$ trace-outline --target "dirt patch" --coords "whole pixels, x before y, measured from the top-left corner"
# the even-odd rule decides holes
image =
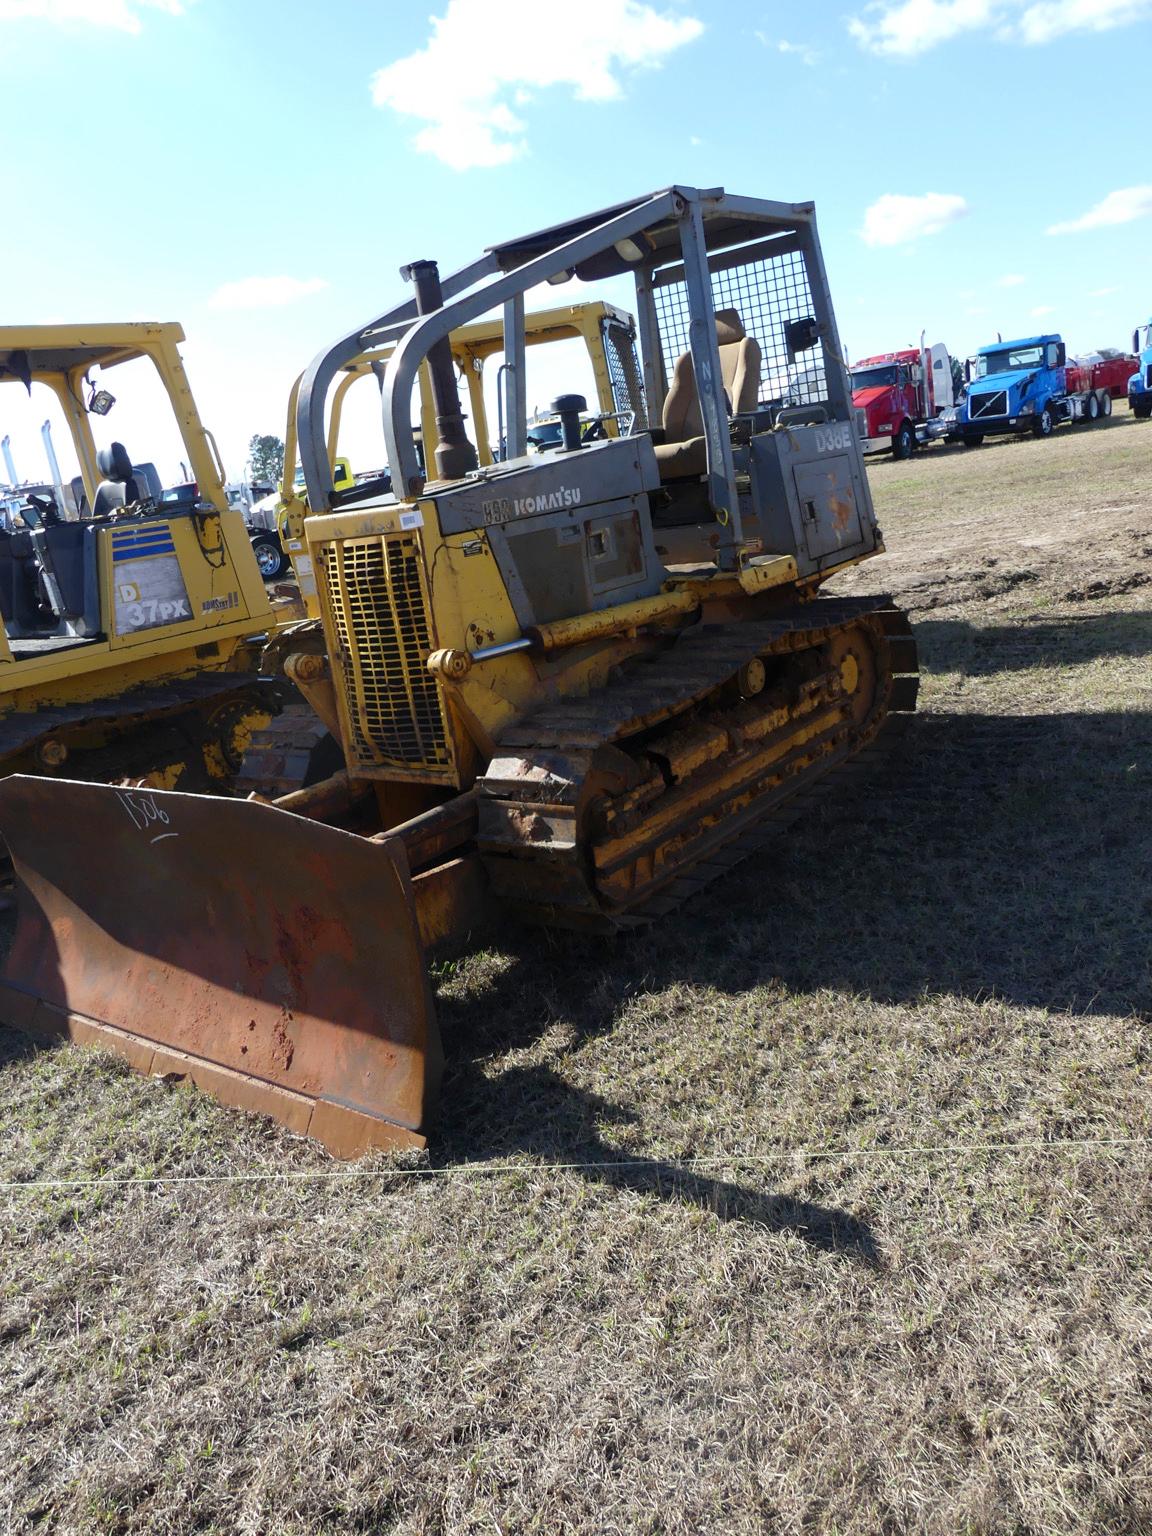
[[[1064,594],[1065,600],[1071,602],[1097,601],[1103,598],[1123,595],[1152,583],[1152,577],[1144,573],[1134,572],[1129,574],[1093,582],[1085,587],[1071,590]]]

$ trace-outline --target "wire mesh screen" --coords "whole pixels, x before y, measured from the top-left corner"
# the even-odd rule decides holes
[[[714,308],[737,310],[748,335],[758,341],[763,359],[758,399],[761,404],[804,405],[827,401],[827,370],[822,343],[791,358],[784,335],[788,323],[814,315],[810,288],[802,252],[794,250],[743,266],[715,272],[711,275]],[[676,358],[689,350],[689,314],[687,288],[682,280],[654,288],[666,379],[671,382]]]
[[[603,323],[603,340],[615,409],[619,414],[618,428],[621,435],[642,430],[648,425],[641,371],[636,349],[634,328],[608,317]]]

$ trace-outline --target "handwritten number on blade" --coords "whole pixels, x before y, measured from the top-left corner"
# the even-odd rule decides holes
[[[161,826],[166,827],[170,825],[170,817],[153,795],[117,791],[118,798],[136,827],[142,831],[148,831]],[[154,843],[162,837],[179,835],[172,832],[162,832],[151,839]]]

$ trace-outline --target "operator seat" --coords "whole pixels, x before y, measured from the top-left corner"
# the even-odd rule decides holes
[[[93,516],[97,517],[140,500],[142,493],[134,477],[131,459],[124,445],[114,441],[109,448],[97,450],[97,467],[104,477],[97,489],[93,507]]]
[[[655,446],[661,481],[701,476],[706,472],[706,450],[703,423],[691,354],[687,352],[678,357],[663,411],[664,442]],[[748,336],[739,313],[733,309],[716,310],[715,320],[722,378],[730,414],[740,414],[754,410],[758,399],[762,357],[759,344]]]

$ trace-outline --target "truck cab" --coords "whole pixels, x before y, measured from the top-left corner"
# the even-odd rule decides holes
[[[851,368],[853,402],[861,427],[864,453],[890,452],[897,459],[907,458],[917,444],[927,439],[926,423],[953,403],[951,363],[947,348],[940,342],[930,347],[912,348],[862,359]]]
[[[986,433],[1037,431],[1041,435],[1048,435],[1053,421],[1049,402],[1066,395],[1066,348],[1058,333],[989,344],[978,351],[959,419],[965,442],[978,444]]]
[[[1129,404],[1133,414],[1139,419],[1148,419],[1152,414],[1152,319],[1148,324],[1138,327],[1133,334],[1133,351],[1138,357],[1138,368],[1129,379],[1127,389]]]
[[[1031,433],[1047,439],[1060,422],[1095,422],[1111,415],[1111,394],[1108,385],[1097,381],[1094,370],[1069,365],[1065,344],[1059,334],[1051,333],[1004,342],[1000,340],[980,349],[971,367],[967,393],[957,419],[960,435],[967,446],[979,445],[988,433]]]

